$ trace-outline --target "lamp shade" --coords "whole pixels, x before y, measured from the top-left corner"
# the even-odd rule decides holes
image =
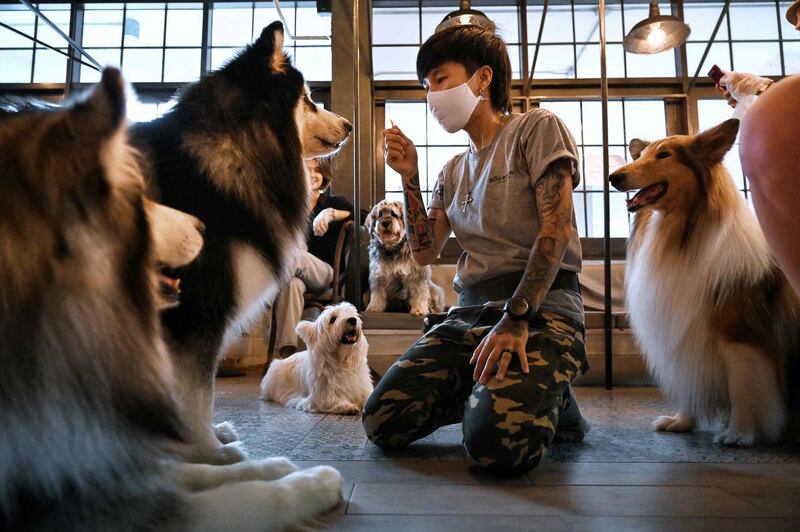
[[[650,4],[650,16],[636,24],[624,39],[623,46],[627,52],[638,54],[654,54],[677,47],[684,43],[691,32],[690,27],[677,17],[669,15],[661,15],[658,6],[658,2],[654,0]]]
[[[448,14],[444,18],[435,29],[435,34],[450,27],[471,25],[480,27],[489,30],[494,30],[494,23],[482,12],[471,8],[471,4],[469,0],[461,0],[459,9]]]

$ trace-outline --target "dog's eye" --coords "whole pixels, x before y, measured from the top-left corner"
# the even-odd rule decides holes
[[[667,151],[660,151],[656,156],[657,159],[664,159],[669,157],[672,155]]]
[[[336,319],[337,319],[336,316],[332,316],[329,321],[329,324],[331,324],[335,323]]]

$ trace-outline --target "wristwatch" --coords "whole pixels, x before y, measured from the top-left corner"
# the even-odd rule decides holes
[[[511,318],[523,320],[529,320],[532,314],[532,308],[526,299],[520,296],[514,296],[507,301],[503,309],[504,312],[508,314]]]

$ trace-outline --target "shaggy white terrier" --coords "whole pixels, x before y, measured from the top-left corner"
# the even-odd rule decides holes
[[[300,321],[295,330],[308,347],[307,351],[298,352],[285,359],[273,361],[261,384],[261,397],[302,411],[337,414],[359,414],[373,389],[367,361],[368,344],[362,332],[362,324],[355,307],[348,302],[326,308],[315,322]]]

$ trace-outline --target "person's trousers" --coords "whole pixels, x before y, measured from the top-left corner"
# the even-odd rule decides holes
[[[295,329],[301,318],[304,306],[304,296],[305,292],[316,293],[323,293],[330,288],[333,277],[333,269],[330,265],[306,251],[299,256],[294,277],[290,279],[289,283],[281,290],[275,302],[277,319],[275,324],[276,330],[276,341],[275,345],[277,349],[288,346],[297,347],[298,341]]]
[[[415,343],[385,374],[366,403],[363,413],[363,424],[370,441],[384,448],[399,448],[425,436],[445,425],[463,422],[463,442],[469,456],[492,472],[503,475],[518,475],[533,469],[539,462],[553,438],[567,389],[574,378],[587,370],[583,326],[571,319],[549,312],[541,312],[532,320],[526,349],[530,370],[529,374],[522,373],[518,359],[514,358],[503,381],[492,377],[485,387],[473,381],[474,366],[469,364],[473,351],[504,314],[499,307],[458,307],[450,311],[445,321],[434,327]]]

